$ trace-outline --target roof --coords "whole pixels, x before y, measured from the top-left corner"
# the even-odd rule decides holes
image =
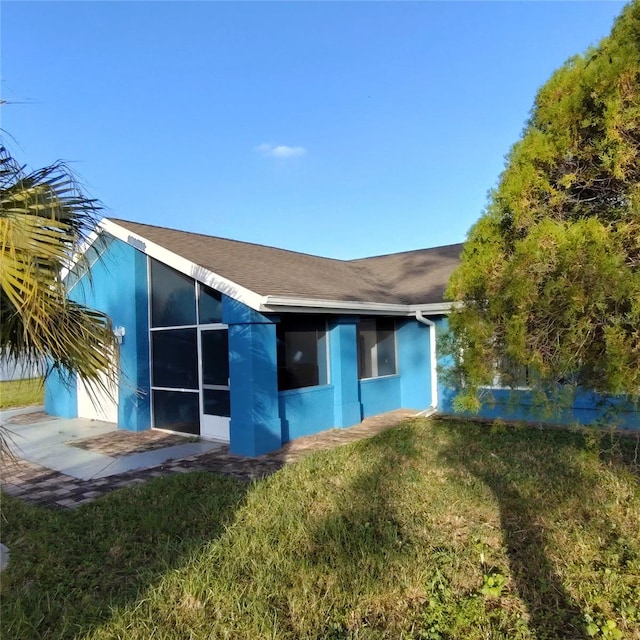
[[[273,247],[183,231],[118,219],[111,218],[107,221],[131,234],[125,240],[136,246],[145,245],[145,241],[157,245],[197,266],[264,298],[304,299],[308,301],[334,301],[399,305],[419,305],[441,303],[449,276],[458,264],[463,245],[459,244],[353,260],[339,260],[290,251]],[[114,230],[112,225],[104,227],[109,231]]]

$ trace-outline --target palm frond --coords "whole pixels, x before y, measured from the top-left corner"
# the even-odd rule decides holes
[[[76,373],[89,387],[110,393],[116,376],[111,362],[117,347],[109,318],[105,314],[69,300],[60,274],[87,241],[96,226],[101,205],[85,195],[72,171],[62,162],[28,173],[10,154],[4,146],[0,146],[0,281],[0,348],[9,355],[34,362],[47,358],[51,370],[57,370],[69,379]]]

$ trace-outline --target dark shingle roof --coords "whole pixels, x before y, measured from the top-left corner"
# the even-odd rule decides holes
[[[348,261],[320,257],[271,247],[171,229],[112,218],[108,218],[114,223],[194,263],[260,295],[330,300],[406,304],[440,303],[450,274],[458,264],[463,244],[459,244]]]

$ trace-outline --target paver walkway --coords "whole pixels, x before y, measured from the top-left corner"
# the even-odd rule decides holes
[[[358,425],[345,429],[334,429],[295,440],[286,444],[278,451],[255,458],[248,458],[230,454],[227,445],[214,450],[168,461],[153,467],[120,473],[105,477],[82,480],[22,459],[0,461],[0,479],[3,491],[30,503],[53,508],[73,508],[86,503],[113,490],[142,483],[151,478],[160,477],[171,474],[202,470],[249,480],[264,477],[312,452],[323,450],[372,436],[415,415],[415,410],[398,410],[366,419]],[[116,436],[120,453],[125,455],[135,451],[145,453],[144,446],[145,440],[152,448],[163,435],[152,435],[160,432],[148,431],[137,434],[116,435],[121,432],[98,436],[106,447],[110,436]],[[128,442],[128,446],[123,445],[124,440]]]

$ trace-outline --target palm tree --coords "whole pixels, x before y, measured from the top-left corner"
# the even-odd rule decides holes
[[[117,346],[109,319],[106,315],[69,299],[61,273],[74,260],[83,260],[81,253],[96,225],[101,207],[97,201],[86,196],[68,166],[63,161],[29,173],[18,164],[7,149],[0,143],[0,237],[2,245],[0,256],[0,354],[28,363],[48,361],[47,373],[55,370],[70,383],[77,374],[89,389],[110,392],[116,375],[111,362]]]

